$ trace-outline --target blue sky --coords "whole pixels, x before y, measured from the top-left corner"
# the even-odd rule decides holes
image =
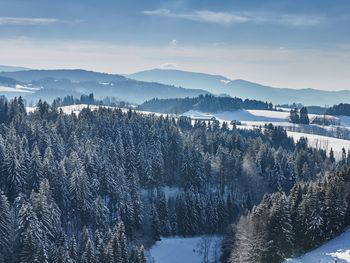
[[[172,68],[226,75],[233,79],[240,78],[280,87],[303,88],[316,88],[332,90],[350,89],[350,0],[234,0],[230,1],[210,0],[149,0],[145,1],[125,0],[66,0],[62,1],[44,0],[0,0],[0,64],[16,65],[37,68],[81,68],[116,73],[127,73],[155,67]]]

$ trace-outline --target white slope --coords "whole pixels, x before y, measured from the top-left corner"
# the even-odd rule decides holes
[[[85,108],[90,108],[92,111],[97,110],[101,107],[103,108],[120,109],[124,112],[126,112],[130,109],[124,108],[114,107],[108,106],[98,105],[78,104],[76,105],[72,105],[59,107],[58,109],[62,109],[63,113],[68,114],[77,114],[77,115]],[[141,111],[135,110],[137,112],[141,114],[150,115],[154,115],[159,116],[163,115],[164,116],[168,114],[163,114],[145,111]],[[28,113],[33,112],[35,111],[36,107],[26,107],[26,109]]]
[[[346,140],[330,137],[312,134],[303,133],[287,131],[288,136],[292,137],[295,142],[296,142],[302,137],[308,138],[308,142],[311,147],[322,149],[326,150],[328,152],[332,148],[335,154],[338,159],[341,155],[342,149],[343,148],[347,150],[350,149],[350,140]]]
[[[183,114],[183,116],[194,117],[214,117],[221,122],[227,121],[229,124],[231,120],[237,120],[242,122],[242,125],[239,125],[238,128],[245,129],[252,129],[255,127],[263,126],[268,123],[272,123],[273,125],[286,127],[287,126],[299,126],[296,124],[290,123],[287,119],[290,113],[286,112],[261,110],[245,110],[229,111],[217,113],[206,113],[192,110]],[[292,137],[296,143],[301,137],[307,137],[310,147],[321,148],[328,151],[332,148],[337,158],[341,157],[341,153],[343,146],[346,150],[350,149],[350,141],[336,138],[304,133],[287,131],[288,135]],[[82,109],[88,107],[92,110],[96,110],[100,107],[109,108],[114,108],[114,107],[94,105],[81,104],[77,105],[73,105],[60,107],[65,114],[79,114]],[[147,115],[152,114],[159,116],[165,116],[168,114],[165,114],[143,111],[136,111],[139,113]],[[342,117],[341,120],[350,124],[350,117]],[[33,112],[36,107],[27,107],[27,112]],[[120,109],[124,112],[128,111],[128,109],[122,108]],[[311,119],[314,115],[309,115]]]
[[[251,129],[255,127],[259,127],[269,123],[271,123],[276,126],[280,126],[284,127],[291,126],[297,126],[299,125],[288,122],[289,112],[283,111],[253,110],[238,110],[236,111],[229,111],[211,114],[198,111],[189,111],[183,114],[183,115],[191,117],[214,117],[221,122],[225,121],[229,123],[232,120],[238,120],[243,124],[238,126],[238,128],[243,129]],[[350,141],[336,138],[312,134],[287,131],[288,135],[293,138],[296,143],[301,137],[307,138],[310,146],[312,147],[324,149],[328,152],[332,148],[337,158],[341,156],[343,146],[346,150],[350,150]],[[350,125],[350,117],[341,117],[340,119],[343,125]],[[318,115],[309,114],[310,119]],[[330,129],[333,127],[327,127]]]
[[[215,258],[219,257],[221,237],[213,236],[208,237],[193,237],[189,238],[179,237],[163,238],[159,241],[153,246],[151,248],[149,252],[149,258],[148,262],[161,263],[201,263],[203,256],[202,252],[204,247],[208,248],[208,255],[209,259]]]
[[[286,260],[285,263],[344,263],[350,263],[350,230],[348,230],[336,238],[328,242],[316,249],[311,251],[300,257]]]
[[[38,88],[34,88],[26,86],[18,85],[14,86],[16,87],[2,86],[0,86],[0,92],[8,92],[25,93],[32,93],[36,90],[38,90]]]

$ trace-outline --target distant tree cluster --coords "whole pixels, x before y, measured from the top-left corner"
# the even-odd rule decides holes
[[[306,124],[306,125],[310,124],[309,118],[308,115],[308,111],[306,107],[302,107],[300,110],[300,111],[296,108],[290,110],[290,122],[298,124]]]
[[[225,97],[219,97],[212,95],[200,95],[200,96],[193,98],[160,99],[154,99],[147,101],[140,105],[140,109],[149,111],[158,112],[180,114],[190,110],[197,110],[206,112],[210,112],[231,111],[239,109],[254,109],[269,110],[273,110],[273,104],[256,100],[251,100],[247,99],[243,100],[239,98]]]
[[[341,103],[337,105],[335,105],[333,106],[328,109],[327,112],[328,115],[339,116],[350,116],[350,104],[345,103]]]
[[[129,106],[129,103],[122,101],[119,100],[113,97],[106,97],[100,100],[94,98],[94,94],[90,93],[89,95],[81,95],[80,98],[75,98],[72,96],[66,96],[63,98],[57,98],[53,101],[52,106],[55,107],[59,107],[73,105],[85,104],[90,105],[101,105],[108,106],[121,107],[125,107]]]
[[[140,114],[130,110],[125,112],[119,109],[98,108],[95,112],[88,108],[82,110],[79,115],[67,115],[41,100],[35,112],[27,115],[22,97],[9,101],[0,97],[0,262],[79,262],[107,262],[133,263],[146,262],[144,248],[148,248],[163,236],[181,235],[186,236],[224,233],[228,225],[237,221],[240,215],[260,202],[264,194],[278,191],[289,192],[295,183],[321,177],[333,169],[337,162],[323,150],[308,148],[305,138],[295,144],[283,129],[269,125],[262,129],[249,130],[229,129],[227,123],[221,124],[217,121],[209,123],[198,121],[192,125],[190,118],[183,117],[179,119]]]

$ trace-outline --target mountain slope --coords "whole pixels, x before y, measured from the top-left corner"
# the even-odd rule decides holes
[[[153,81],[170,85],[181,86],[186,88],[195,89],[204,89],[209,91],[209,92],[218,94],[226,92],[227,84],[231,80],[225,77],[218,75],[213,75],[201,73],[191,72],[176,70],[171,70],[153,69],[151,70],[147,70],[128,75],[128,77],[138,80],[151,82]]]
[[[22,67],[10,66],[4,65],[0,65],[0,72],[11,72],[18,71],[29,70],[29,68]]]
[[[123,76],[89,71],[81,70],[27,70],[29,71],[7,72],[1,72],[0,76],[8,78],[12,78],[31,85],[37,89],[31,94],[23,95],[27,99],[44,99],[50,101],[57,97],[63,97],[67,95],[71,95],[77,97],[83,94],[93,93],[97,97],[114,97],[134,103],[141,103],[146,100],[154,98],[173,98],[194,97],[203,94],[208,94],[207,91],[195,89],[186,89],[158,83],[153,83],[129,79]]]
[[[297,102],[306,105],[318,105],[323,106],[326,104],[330,105],[350,101],[350,91],[327,91],[312,89],[301,89],[275,88],[243,80],[231,80],[225,77],[218,75],[214,75],[176,70],[172,70],[152,69],[154,70],[142,71],[127,76],[139,80],[150,81],[154,81],[170,85],[180,86],[193,89],[204,89],[210,92],[217,94],[225,93],[231,96],[237,96],[237,97],[270,101],[275,104],[280,104]]]
[[[322,262],[326,263],[331,262],[337,262],[339,263],[350,262],[350,230],[348,230],[336,238],[328,242],[316,249],[309,252],[302,256],[298,258],[290,259],[285,261],[285,263],[307,263]]]

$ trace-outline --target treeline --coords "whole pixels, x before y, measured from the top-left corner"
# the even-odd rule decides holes
[[[337,105],[335,105],[333,106],[328,109],[327,112],[328,115],[339,116],[350,116],[350,104],[345,103],[341,103]]]
[[[21,97],[10,102],[2,98],[0,104],[0,262],[77,262],[81,263],[90,262],[145,262],[144,247],[148,248],[163,236],[181,235],[186,236],[224,233],[228,225],[237,221],[240,215],[261,201],[264,194],[279,191],[289,192],[296,182],[312,180],[323,176],[334,168],[336,163],[333,155],[328,156],[324,150],[308,148],[305,138],[295,144],[282,128],[269,125],[262,130],[248,130],[228,129],[227,123],[221,124],[216,121],[207,124],[199,121],[192,125],[190,119],[185,117],[177,119],[167,117],[139,114],[131,110],[124,112],[119,109],[101,108],[93,112],[88,108],[82,110],[79,115],[66,115],[42,100],[34,113],[27,114]]]
[[[199,95],[198,97],[192,98],[161,99],[157,99],[157,98],[147,101],[140,105],[139,109],[148,111],[157,112],[179,114],[183,113],[190,110],[197,110],[206,112],[210,112],[231,111],[239,109],[254,109],[269,110],[273,110],[273,104],[265,102],[254,100],[247,99],[243,100],[239,98],[225,97],[219,97],[212,95]]]
[[[264,262],[268,263],[281,262],[290,257],[297,256],[321,245],[322,243],[335,237],[347,228],[350,223],[350,170],[346,169],[341,172],[333,173],[312,182],[299,182],[295,184],[288,195],[282,192],[278,192],[271,195],[266,195],[260,204],[254,207],[246,216],[242,216],[237,224],[231,227],[229,234],[224,242],[223,251],[223,262],[237,263],[246,262]],[[350,164],[349,158],[341,160],[343,163]]]
[[[72,96],[69,95],[62,98],[55,98],[52,104],[53,107],[59,107],[66,106],[83,104],[94,105],[100,105],[118,107],[126,107],[131,105],[125,101],[121,101],[114,97],[106,97],[100,100],[95,98],[93,93],[88,94],[90,95],[86,95],[84,94],[79,97],[81,98],[76,98]]]

